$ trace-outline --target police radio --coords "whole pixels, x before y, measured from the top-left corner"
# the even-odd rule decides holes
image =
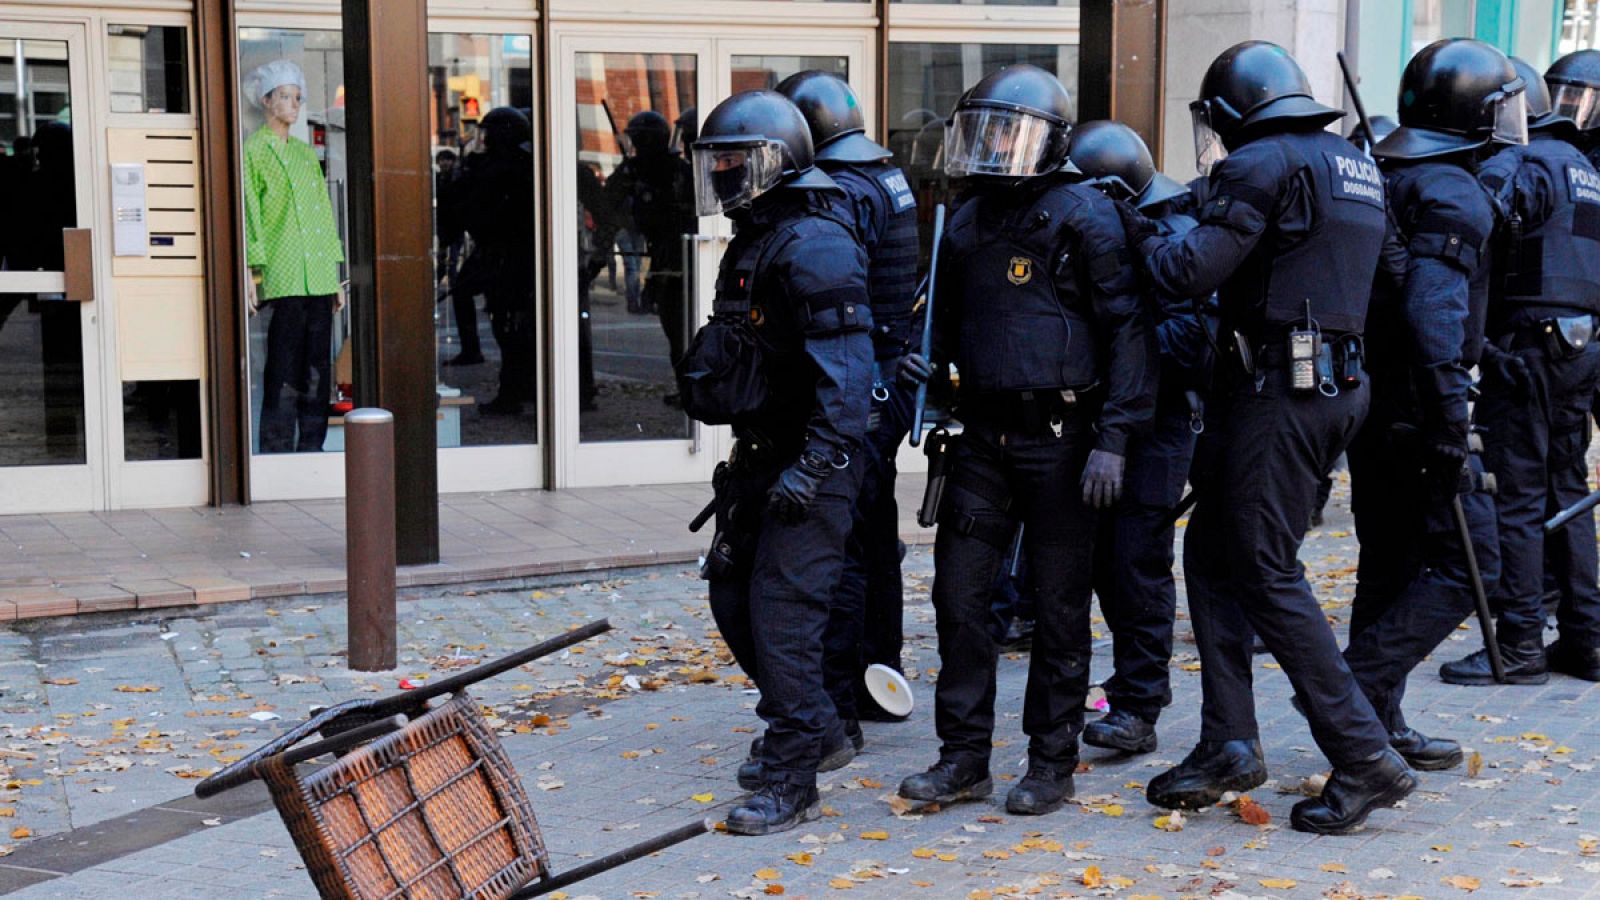
[[[1320,338],[1316,331],[1309,329],[1297,329],[1289,333],[1289,342],[1292,389],[1298,392],[1307,392],[1316,390],[1318,382],[1317,374]]]

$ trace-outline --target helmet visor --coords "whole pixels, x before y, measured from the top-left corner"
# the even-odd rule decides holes
[[[1600,127],[1600,87],[1571,84],[1554,84],[1553,110],[1556,115],[1570,118],[1577,123],[1579,129],[1586,132]]]
[[[1494,123],[1492,139],[1496,143],[1516,145],[1526,145],[1529,141],[1526,95],[1519,87],[1515,92],[1497,95],[1489,101],[1494,104]]]
[[[1202,103],[1191,104],[1191,110],[1195,147],[1196,168],[1201,175],[1209,175],[1214,167],[1227,157],[1228,151],[1219,133],[1211,124],[1209,108]]]
[[[783,155],[781,143],[775,140],[742,145],[714,144],[694,147],[692,152],[695,182],[697,214],[703,216],[716,215],[745,206],[777,185],[783,178]]]
[[[981,176],[1026,177],[1044,174],[1052,167],[1053,161],[1046,158],[1052,147],[1052,134],[1058,126],[1039,116],[1016,110],[975,107],[957,110],[946,126],[945,155],[945,172],[952,177]]]

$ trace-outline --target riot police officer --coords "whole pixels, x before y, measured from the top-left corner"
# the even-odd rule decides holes
[[[1169,511],[1180,501],[1201,426],[1201,389],[1209,344],[1192,300],[1151,296],[1145,302],[1156,316],[1161,375],[1152,430],[1129,441],[1123,501],[1101,516],[1095,541],[1094,586],[1113,639],[1114,674],[1103,683],[1110,708],[1105,716],[1085,727],[1082,740],[1088,745],[1132,753],[1156,750],[1155,722],[1171,698],[1169,671],[1177,597],[1173,575],[1175,527]],[[1084,180],[1112,199],[1131,203],[1158,220],[1169,204],[1189,198],[1188,188],[1156,171],[1149,150],[1136,132],[1119,122],[1103,121],[1079,124],[1073,131],[1067,159]],[[1174,228],[1192,227],[1194,221],[1181,216],[1166,221]]]
[[[1308,525],[1319,482],[1348,444],[1367,410],[1367,392],[1359,376],[1360,337],[1385,230],[1384,189],[1376,164],[1324,127],[1344,114],[1315,102],[1304,72],[1282,47],[1248,41],[1224,52],[1206,71],[1193,111],[1199,168],[1209,174],[1208,196],[1196,228],[1177,240],[1143,235],[1138,247],[1157,286],[1175,296],[1201,296],[1218,288],[1223,329],[1234,334],[1232,358],[1220,360],[1207,409],[1207,435],[1196,483],[1198,499],[1187,530],[1184,559],[1190,609],[1202,661],[1202,741],[1181,764],[1152,780],[1146,794],[1156,806],[1194,808],[1212,805],[1226,792],[1249,790],[1266,780],[1251,686],[1251,630],[1260,635],[1305,702],[1313,736],[1335,769],[1321,797],[1296,804],[1291,819],[1296,830],[1341,834],[1361,824],[1374,808],[1393,805],[1414,790],[1417,777],[1389,745],[1388,734],[1354,682],[1296,556]]]
[[[815,779],[825,743],[841,731],[822,685],[822,635],[842,569],[860,468],[854,461],[866,435],[872,359],[866,255],[827,195],[839,193],[834,181],[814,166],[812,142],[803,116],[788,100],[772,91],[735,94],[709,114],[693,149],[697,209],[701,215],[725,214],[739,227],[721,262],[712,318],[696,335],[677,369],[684,410],[702,422],[731,424],[737,441],[732,456],[718,475],[717,536],[706,561],[712,611],[723,636],[762,694],[756,711],[768,725],[760,746],[760,788],[729,814],[727,828],[739,834],[764,834],[789,829],[820,814]]]
[[[1552,96],[1552,111],[1556,116],[1572,120],[1579,134],[1568,138],[1587,154],[1591,163],[1600,169],[1600,50],[1584,49],[1569,54],[1556,61],[1546,72],[1545,79]]]
[[[1486,424],[1484,464],[1496,477],[1502,572],[1497,598],[1497,636],[1509,683],[1545,684],[1550,668],[1591,681],[1600,681],[1600,593],[1593,516],[1585,513],[1557,534],[1545,536],[1542,523],[1551,512],[1576,502],[1588,492],[1585,457],[1589,442],[1588,410],[1600,378],[1600,346],[1592,346],[1600,305],[1600,200],[1600,176],[1573,142],[1582,139],[1575,123],[1537,96],[1529,111],[1538,113],[1527,146],[1506,149],[1482,166],[1479,180],[1495,194],[1508,219],[1495,248],[1497,270],[1491,286],[1479,415]],[[1543,603],[1546,541],[1557,542],[1563,565],[1559,611],[1560,639],[1546,651],[1543,640],[1545,617]],[[1441,678],[1454,684],[1493,684],[1487,649],[1441,666]]]
[[[872,307],[874,356],[871,415],[868,440],[857,459],[863,479],[856,510],[845,574],[825,642],[829,695],[854,736],[859,712],[873,718],[892,718],[866,694],[861,676],[867,665],[880,664],[901,668],[903,597],[900,565],[899,516],[895,497],[896,455],[912,424],[913,395],[894,378],[900,360],[909,351],[913,334],[919,243],[916,202],[905,175],[891,160],[890,151],[867,138],[860,103],[846,81],[832,74],[811,69],[784,79],[775,89],[792,100],[806,118],[816,149],[817,165],[840,185],[848,200],[846,208],[868,255],[868,287]]]
[[[961,378],[954,412],[965,428],[952,444],[935,548],[934,602],[941,667],[935,698],[940,757],[928,771],[905,778],[898,792],[910,800],[947,803],[989,795],[997,651],[988,623],[992,588],[1020,523],[1038,613],[1023,714],[1029,745],[1027,774],[1010,790],[1006,806],[1014,815],[1050,813],[1071,797],[1090,663],[1089,612],[1095,508],[1109,507],[1121,496],[1127,444],[1153,416],[1156,370],[1153,339],[1114,205],[1097,192],[1062,175],[1073,114],[1069,93],[1054,76],[1037,67],[1016,64],[988,75],[961,97],[947,126],[946,172],[972,181],[950,221],[940,253],[934,342],[937,359],[957,364]]]
[[[1398,251],[1398,265],[1380,275],[1366,329],[1367,369],[1372,399],[1369,416],[1349,449],[1353,510],[1361,554],[1345,659],[1388,731],[1391,745],[1417,770],[1445,770],[1461,763],[1462,750],[1456,741],[1428,737],[1407,724],[1400,707],[1408,674],[1470,615],[1474,602],[1467,547],[1463,546],[1455,510],[1462,510],[1485,589],[1492,590],[1498,575],[1499,539],[1493,498],[1481,489],[1482,461],[1469,454],[1471,368],[1480,362],[1489,281],[1489,240],[1496,226],[1495,210],[1473,174],[1479,158],[1525,134],[1523,87],[1503,52],[1471,39],[1446,39],[1427,46],[1408,63],[1400,82],[1400,127],[1373,149],[1383,166]]]

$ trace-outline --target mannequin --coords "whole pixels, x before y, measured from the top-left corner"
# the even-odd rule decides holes
[[[344,257],[321,164],[310,145],[290,135],[290,128],[298,121],[307,84],[299,66],[289,60],[277,60],[258,67],[245,82],[249,95],[264,111],[267,123],[246,141],[243,148],[247,262],[252,276],[246,281],[246,296],[251,314],[270,306],[259,432],[260,453],[321,451],[327,428],[332,377],[331,354],[332,318],[345,305],[338,272]]]

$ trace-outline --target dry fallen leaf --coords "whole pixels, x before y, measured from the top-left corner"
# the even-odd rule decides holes
[[[1185,825],[1185,820],[1180,811],[1175,810],[1170,813],[1155,818],[1152,824],[1156,828],[1168,832],[1177,832],[1182,831]]]
[[[1335,873],[1345,873],[1349,871],[1344,864],[1335,862],[1330,863],[1325,863],[1320,866],[1320,870],[1324,872]]]
[[[768,895],[782,895],[786,892],[783,885],[775,883],[770,883],[764,886],[764,893]]]
[[[160,691],[162,687],[155,685],[118,685],[113,689],[118,692],[129,693],[151,693]]]
[[[840,890],[850,890],[855,886],[853,881],[843,878],[834,878],[829,881],[828,885],[831,889]]]
[[[32,836],[32,830],[25,826],[19,826],[13,830],[10,834],[11,839],[16,840],[24,839]]]
[[[1294,889],[1297,885],[1297,881],[1292,879],[1280,878],[1268,878],[1264,879],[1258,879],[1258,883],[1263,887],[1271,889],[1280,889],[1287,890]]]
[[[67,686],[79,684],[79,679],[68,677],[60,677],[58,678],[45,679],[43,683],[47,685],[60,686]]]
[[[713,802],[715,796],[711,793],[708,792],[691,795],[691,799],[698,803],[705,804]]]
[[[983,851],[983,857],[990,859],[1001,860],[1005,860],[1011,858],[1011,852],[1004,850],[993,849]]]
[[[802,851],[789,854],[785,858],[795,864],[801,866],[812,866],[814,859],[812,854]]]
[[[763,868],[758,870],[753,874],[756,879],[764,881],[776,881],[782,876],[778,870],[771,868]]]
[[[935,857],[935,851],[930,848],[916,848],[911,851],[911,855],[915,858],[920,859],[930,859]]]
[[[866,840],[881,841],[889,839],[889,834],[885,831],[865,831],[858,834],[859,839]]]
[[[1469,756],[1467,762],[1467,775],[1469,779],[1478,777],[1483,767],[1484,762],[1481,753],[1477,751],[1473,751]]]
[[[1447,885],[1468,892],[1473,892],[1477,890],[1481,887],[1481,880],[1476,877],[1458,875],[1443,878],[1442,882]]]
[[[1087,867],[1081,877],[1081,882],[1085,887],[1094,888],[1098,888],[1104,886],[1104,879],[1099,868],[1091,865]]]
[[[1247,795],[1242,795],[1234,802],[1234,810],[1240,819],[1249,824],[1257,826],[1265,826],[1271,822],[1271,815],[1266,809]]]

